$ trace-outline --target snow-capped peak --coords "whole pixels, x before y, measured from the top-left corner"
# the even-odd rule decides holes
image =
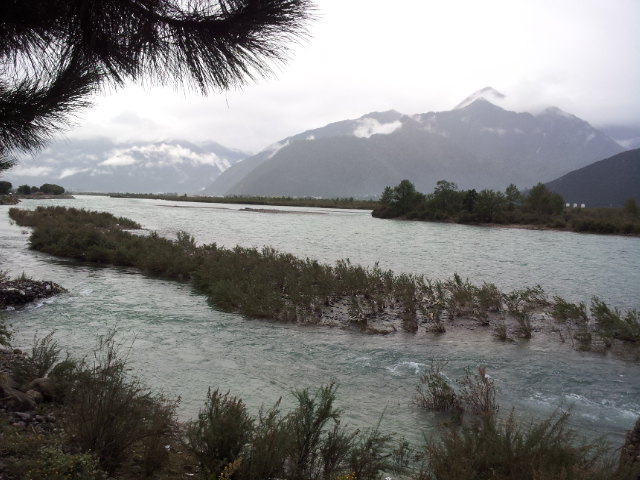
[[[466,98],[453,109],[455,110],[464,108],[471,104],[477,100],[482,99],[487,101],[492,104],[499,105],[506,97],[505,95],[491,87],[486,87],[482,89],[477,91],[471,95]]]

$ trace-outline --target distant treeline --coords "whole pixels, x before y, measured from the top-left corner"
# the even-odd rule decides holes
[[[38,193],[38,192],[49,195],[61,195],[65,193],[65,189],[61,186],[54,184],[45,183],[39,187],[36,186],[22,185],[15,189],[15,193],[19,195],[28,195]],[[13,185],[7,181],[0,181],[0,195],[7,195],[13,191]]]
[[[36,186],[22,185],[15,189],[13,189],[12,183],[7,181],[0,181],[0,205],[11,205],[19,203],[19,197],[28,197],[32,195],[38,195],[42,194],[47,195],[65,195],[65,189],[59,185],[46,183],[38,187]]]
[[[427,194],[417,192],[413,184],[408,180],[404,180],[394,187],[386,187],[380,199],[380,205],[373,210],[372,215],[379,218],[402,218],[412,220],[437,221],[445,221],[469,224],[502,224],[533,225],[541,227],[582,232],[618,234],[640,234],[640,211],[634,199],[629,199],[623,208],[567,208],[562,196],[547,189],[545,185],[539,183],[526,193],[520,192],[516,185],[509,185],[504,192],[485,189],[478,192],[474,189],[468,190],[458,190],[456,183],[443,180],[438,181],[434,192]]]
[[[250,196],[227,196],[223,197],[203,196],[192,196],[173,194],[147,194],[125,193],[112,193],[108,196],[115,198],[135,198],[156,199],[172,201],[181,201],[211,203],[238,204],[266,205],[275,206],[292,206],[326,208],[361,209],[374,209],[379,203],[375,200],[370,200],[356,199],[352,197],[344,198],[329,198],[295,197],[286,196],[280,197]]]

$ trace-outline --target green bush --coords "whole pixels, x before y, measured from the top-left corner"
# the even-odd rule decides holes
[[[144,387],[137,378],[128,375],[125,361],[121,358],[114,337],[114,331],[99,339],[92,363],[86,362],[80,365],[74,376],[74,380],[65,398],[63,424],[71,445],[83,452],[91,452],[98,460],[100,467],[111,474],[132,458],[135,451],[142,451],[144,467],[149,473],[160,466],[166,456],[166,451],[157,447],[167,443],[174,430],[175,412],[176,405],[160,395],[154,394]]]
[[[563,322],[569,320],[584,324],[588,323],[588,318],[585,303],[574,304],[566,301],[560,297],[555,296],[551,314],[555,319]]]
[[[88,453],[66,453],[60,447],[50,446],[46,446],[36,451],[36,455],[22,461],[19,470],[24,480],[98,480],[102,478],[95,457]]]
[[[254,421],[248,413],[244,402],[240,399],[229,395],[229,392],[222,394],[217,390],[208,391],[205,406],[201,409],[197,420],[190,423],[187,430],[187,444],[190,451],[197,460],[205,477],[219,477],[228,465],[232,464],[239,459],[240,455],[252,436],[254,425]]]
[[[258,480],[282,477],[284,472],[291,441],[287,419],[281,415],[279,408],[280,400],[273,407],[268,410],[261,409],[255,423],[252,439],[242,454],[242,460],[237,471],[237,475],[240,480]]]
[[[79,453],[72,451],[64,445],[63,438],[54,434],[44,435],[33,431],[29,432],[14,430],[3,426],[0,432],[0,449],[3,459],[3,478],[30,480],[99,480],[103,478],[94,456],[89,453]]]
[[[472,373],[470,368],[466,368],[466,375],[455,382],[459,385],[458,392],[446,378],[442,370],[447,363],[432,360],[429,370],[420,377],[417,387],[416,405],[428,410],[453,412],[455,417],[461,417],[465,411],[476,415],[493,416],[498,410],[498,405],[496,401],[496,389],[494,381],[487,375],[485,367],[479,366],[476,373]]]
[[[322,462],[322,453],[330,450],[325,447],[325,443],[335,441],[333,437],[327,431],[327,424],[339,421],[340,411],[334,407],[336,388],[336,384],[330,384],[322,387],[313,395],[306,389],[293,392],[299,406],[289,415],[289,426],[291,437],[291,449],[290,454],[291,462],[289,474],[286,478],[304,480],[316,478],[323,469],[324,464],[329,462]]]
[[[523,426],[516,423],[513,413],[502,421],[493,416],[482,416],[462,425],[449,423],[442,428],[438,439],[426,443],[423,452],[424,465],[415,480],[478,480],[482,479],[509,480],[515,479],[522,480],[580,480],[614,478],[612,470],[603,467],[601,463],[605,453],[597,443],[577,443],[574,433],[567,426],[568,414],[555,415],[541,422]]]
[[[473,374],[468,368],[466,375],[458,381],[460,386],[460,390],[458,395],[460,403],[464,406],[465,411],[480,415],[491,416],[497,412],[499,407],[496,401],[496,390],[494,381],[486,373],[486,367],[478,366],[477,373]]]
[[[624,315],[617,309],[611,310],[605,303],[594,297],[591,304],[591,312],[596,322],[598,332],[602,337],[609,338],[613,338],[629,342],[640,342],[640,320],[637,310],[630,310]]]
[[[355,472],[354,478],[369,480],[377,479],[382,471],[389,471],[394,468],[391,461],[390,443],[393,436],[381,434],[378,427],[362,431],[350,431],[341,425],[340,419],[341,411],[334,407],[336,388],[335,384],[328,384],[313,392],[308,389],[298,390],[293,393],[298,405],[286,415],[281,415],[278,403],[268,410],[261,409],[257,419],[248,414],[242,400],[217,391],[209,392],[206,403],[197,420],[191,423],[187,430],[187,442],[189,449],[197,460],[204,478],[234,478],[242,480],[262,480],[272,478],[291,480],[334,480],[342,475]]]
[[[452,409],[461,410],[462,407],[455,391],[444,376],[442,369],[446,366],[446,362],[440,362],[432,360],[428,371],[422,375],[416,388],[417,391],[416,402],[420,407],[430,410],[441,411],[447,411]]]
[[[15,359],[12,366],[12,375],[15,381],[20,385],[25,385],[30,381],[39,378],[45,377],[59,360],[61,349],[56,341],[53,339],[54,331],[39,339],[35,334],[30,356],[20,356]]]

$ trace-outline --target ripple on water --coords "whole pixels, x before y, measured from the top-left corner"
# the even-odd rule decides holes
[[[254,411],[283,397],[283,408],[290,406],[292,389],[314,387],[334,379],[339,385],[339,403],[354,426],[368,426],[384,413],[383,427],[416,441],[439,420],[411,404],[418,378],[432,359],[447,360],[444,373],[452,381],[465,374],[465,368],[485,365],[498,387],[498,398],[505,412],[512,406],[539,418],[571,403],[576,427],[589,436],[605,434],[618,442],[640,412],[640,370],[637,363],[572,351],[540,342],[505,344],[495,341],[489,332],[418,337],[400,334],[384,337],[310,327],[306,328],[248,319],[214,310],[186,285],[146,278],[131,270],[82,266],[28,250],[24,235],[4,217],[0,219],[0,257],[3,269],[56,281],[69,289],[69,293],[35,306],[6,313],[11,323],[18,325],[15,343],[28,347],[35,333],[56,329],[59,342],[78,356],[88,354],[95,343],[95,336],[117,325],[121,338],[135,345],[128,355],[137,372],[157,389],[182,397],[180,412],[182,418],[195,417],[210,385],[243,397]],[[640,267],[638,239],[431,224],[380,221],[361,211],[346,215],[329,211],[326,215],[262,215],[201,208],[171,209],[156,206],[153,202],[89,197],[59,203],[125,215],[163,233],[190,230],[198,240],[228,246],[269,244],[286,251],[328,262],[347,256],[355,263],[372,265],[377,261],[385,268],[443,278],[457,272],[475,282],[491,281],[508,290],[538,283],[552,293],[587,301],[594,294],[618,306],[639,306],[640,286],[635,280]],[[353,242],[353,233],[359,232],[358,242]]]

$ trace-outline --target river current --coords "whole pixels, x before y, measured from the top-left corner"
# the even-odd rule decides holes
[[[29,348],[35,334],[42,336],[55,329],[59,344],[77,356],[89,355],[97,336],[115,327],[133,371],[152,387],[172,397],[181,396],[179,415],[184,419],[195,417],[210,385],[243,398],[254,413],[262,405],[270,406],[282,396],[285,407],[291,405],[291,390],[337,381],[339,402],[350,425],[360,427],[373,426],[382,415],[382,428],[416,443],[442,419],[420,410],[412,403],[418,379],[432,359],[448,361],[444,371],[451,379],[462,377],[466,368],[484,365],[495,380],[503,413],[513,408],[521,419],[543,418],[560,409],[571,410],[571,425],[588,438],[604,436],[617,446],[640,414],[640,362],[603,354],[573,351],[568,345],[538,340],[501,343],[489,331],[459,332],[418,336],[402,333],[385,336],[256,320],[216,310],[186,284],[148,278],[131,269],[88,266],[28,250],[28,230],[14,225],[7,216],[8,206],[0,206],[0,269],[60,283],[69,293],[3,315],[15,331],[14,345]],[[640,308],[640,239],[623,237],[373,219],[367,211],[272,207],[259,207],[270,212],[246,210],[246,206],[80,196],[67,200],[24,200],[18,208],[34,208],[38,205],[60,205],[106,211],[135,220],[148,229],[170,237],[182,230],[192,233],[198,242],[260,247],[266,245],[301,256],[330,263],[345,257],[358,264],[426,275],[430,278],[448,278],[455,272],[477,284],[488,280],[507,290],[540,284],[549,295],[560,295],[572,301],[588,301],[595,295],[618,308]]]

